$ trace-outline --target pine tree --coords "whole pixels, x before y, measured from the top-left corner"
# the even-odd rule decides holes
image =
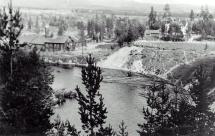
[[[83,85],[84,83],[86,89],[86,93],[82,93],[79,87],[76,88],[77,94],[78,94],[77,99],[77,100],[79,104],[79,114],[81,115],[81,119],[82,125],[83,130],[91,136],[93,136],[95,135],[97,130],[103,128],[103,125],[105,122],[107,111],[103,102],[103,98],[99,91],[101,81],[103,80],[102,73],[101,69],[95,65],[95,59],[91,57],[91,55],[89,55],[89,56],[86,60],[87,62],[87,66],[86,68],[82,68],[82,77]]]
[[[163,82],[161,82],[157,84],[155,83],[153,83],[153,85],[148,87],[146,97],[148,106],[143,108],[144,119],[146,120],[146,123],[140,124],[138,124],[141,130],[138,130],[139,135],[142,136],[155,136],[162,133],[166,128],[170,127],[171,123],[167,121],[169,121],[171,109],[171,104],[169,96],[169,92],[167,92],[165,83]]]
[[[192,105],[187,101],[182,99],[183,100],[180,100],[178,104],[178,108],[173,107],[171,111],[171,117],[168,121],[172,123],[172,127],[176,135],[177,134],[181,134],[185,135],[192,134],[193,124],[194,126],[194,121],[195,119],[193,115],[194,115],[194,106]]]
[[[203,65],[200,65],[194,73],[192,81],[192,86],[190,89],[191,97],[194,103],[195,103],[195,107],[193,116],[195,117],[195,122],[194,120],[195,126],[194,131],[196,132],[198,136],[206,136],[210,135],[212,129],[213,131],[214,129],[215,114],[211,112],[209,107],[213,102],[213,98],[212,100],[209,94],[210,90],[210,89],[207,88],[210,84],[211,83],[206,71]]]
[[[113,20],[113,16],[106,19],[106,26],[107,30],[108,38],[111,38],[112,37],[114,25]]]
[[[60,24],[60,26],[58,28],[58,36],[62,36],[64,33],[64,28],[62,24]]]
[[[193,10],[192,9],[189,16],[191,21],[195,21],[194,20],[195,15]]]
[[[138,30],[138,28],[137,28],[131,24],[130,24],[127,31],[126,36],[125,38],[124,36],[124,43],[125,41],[128,45],[129,44],[137,39],[138,39],[139,35]]]
[[[95,36],[95,24],[94,20],[89,20],[87,24],[87,32],[89,33],[87,33],[90,38],[94,38]]]
[[[191,83],[192,85],[189,90],[190,92],[191,102],[187,100],[183,100],[182,98],[178,104],[179,108],[172,108],[171,117],[170,123],[171,122],[172,122],[174,127],[176,127],[180,130],[176,133],[185,135],[206,136],[210,136],[214,135],[214,128],[215,114],[211,112],[209,107],[212,103],[214,99],[213,98],[211,99],[212,96],[209,95],[210,89],[209,89],[211,84],[214,80],[214,76],[212,74],[211,78],[206,71],[203,65],[200,65],[194,72],[192,76],[192,80]]]
[[[79,30],[80,40],[82,44],[82,48],[84,46],[86,46],[85,34],[84,29],[85,31],[85,27],[83,22],[78,22],[77,26]]]
[[[23,28],[22,20],[20,11],[19,10],[15,11],[13,10],[12,3],[9,4],[8,13],[7,12],[5,8],[3,8],[2,13],[0,10],[0,25],[1,23],[0,32],[0,51],[2,52],[2,56],[4,56],[4,55],[8,57],[7,60],[9,64],[7,67],[7,71],[3,71],[7,73],[3,73],[1,74],[5,74],[3,81],[7,80],[12,77],[13,71],[13,61],[15,52],[19,50],[20,46],[25,46],[25,44],[22,45],[18,44],[18,38]]]
[[[98,134],[97,132],[96,136],[116,136],[116,133],[113,129],[111,125],[110,125],[107,127],[99,129]]]
[[[49,118],[52,114],[51,104],[50,99],[52,88],[49,86],[52,82],[52,77],[42,61],[40,61],[39,56],[34,51],[28,55],[24,53],[19,51],[20,47],[24,46],[26,44],[20,45],[18,39],[23,28],[21,14],[19,10],[15,11],[13,9],[11,2],[7,13],[5,9],[0,14],[0,25],[1,23],[0,32],[0,48],[1,52],[0,65],[0,72],[4,87],[1,89],[2,93],[1,106],[4,113],[4,121],[12,127],[17,128],[17,131],[32,131],[37,128],[40,132],[49,127]]]
[[[156,23],[157,13],[155,12],[153,7],[151,7],[151,11],[149,15],[149,21],[148,19],[149,29],[154,29],[154,24]]]
[[[143,39],[143,36],[144,38],[146,28],[145,27],[143,24],[139,24],[138,29],[139,34],[142,39]]]
[[[78,131],[77,130],[75,127],[76,126],[71,126],[70,122],[69,121],[65,121],[67,122],[65,123],[67,128],[67,136],[69,135],[70,136],[80,136],[80,133],[82,132]]]
[[[14,65],[12,78],[6,82],[5,86],[0,90],[3,92],[2,97],[1,106],[3,110],[4,114],[5,122],[6,123],[10,124],[10,126],[17,129],[17,131],[22,133],[29,132],[40,132],[42,133],[52,126],[50,126],[49,118],[53,115],[52,106],[51,96],[53,91],[50,85],[53,81],[53,77],[50,73],[49,69],[45,64],[39,57],[35,50],[29,54],[20,51],[16,53],[16,60],[13,65]],[[1,69],[1,71],[6,71],[5,69]],[[8,65],[7,63],[2,65]]]
[[[105,32],[105,23],[103,21],[100,25],[100,38],[99,38],[101,42],[103,41]]]
[[[120,131],[118,132],[117,136],[128,136],[128,132],[126,131],[127,127],[126,125],[125,127],[125,122],[123,120],[119,126]]]
[[[60,120],[62,119],[60,117],[58,114],[57,117],[55,119],[53,125],[52,123],[52,128],[46,132],[46,136],[80,136],[80,134],[81,132],[76,130],[75,126],[71,126],[70,122],[68,120],[64,122]]]

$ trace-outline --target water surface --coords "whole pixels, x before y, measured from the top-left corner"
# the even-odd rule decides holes
[[[138,129],[137,123],[142,123],[143,121],[142,109],[145,102],[143,97],[138,94],[144,90],[140,87],[123,83],[118,83],[115,81],[113,82],[102,82],[100,90],[104,98],[104,102],[107,108],[108,112],[107,124],[105,125],[111,124],[115,130],[118,130],[118,126],[123,119],[128,127],[129,135],[136,136],[137,134],[136,130]],[[84,90],[81,79],[81,69],[79,68],[65,69],[54,67],[54,71],[55,79],[53,84],[53,88],[58,89],[66,88],[74,90],[77,85],[83,90]],[[68,100],[64,105],[60,107],[55,109],[55,117],[58,113],[63,120],[69,120],[73,124],[81,131],[81,125],[80,116],[78,113],[78,104],[76,100]],[[121,71],[115,70],[104,70],[103,73],[104,79],[111,79],[111,77],[123,79],[127,73]]]

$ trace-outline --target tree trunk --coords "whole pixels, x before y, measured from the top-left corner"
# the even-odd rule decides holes
[[[11,50],[10,61],[10,76],[12,80],[13,70],[13,54]]]

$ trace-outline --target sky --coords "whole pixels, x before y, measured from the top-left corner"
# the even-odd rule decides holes
[[[174,4],[183,4],[196,5],[200,5],[198,6],[205,5],[211,5],[215,6],[215,0],[134,0],[134,1],[146,3],[157,3],[161,4],[165,3]]]
[[[131,2],[151,3],[156,4],[163,4],[167,3],[172,4],[188,4],[201,6],[202,5],[215,6],[215,0],[13,0],[13,2],[15,6],[26,7],[39,7],[43,8],[48,7],[46,8],[54,7],[52,8],[61,7],[69,7],[68,5],[74,6],[79,5],[87,5],[91,4],[94,5],[113,6],[119,6],[123,4],[126,5],[126,3]],[[7,5],[7,4],[9,0],[0,0],[0,5]]]

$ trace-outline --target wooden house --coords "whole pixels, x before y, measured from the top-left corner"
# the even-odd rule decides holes
[[[78,42],[79,41],[75,38],[68,36],[62,36],[54,38],[44,37],[46,36],[34,35],[24,35],[19,37],[19,43],[21,44],[25,43],[28,45],[24,48],[29,49],[31,49],[36,48],[41,51],[51,51],[53,52],[58,51],[62,51],[71,50],[75,47]]]
[[[145,36],[147,36],[159,38],[160,36],[160,30],[146,30],[145,32]]]

